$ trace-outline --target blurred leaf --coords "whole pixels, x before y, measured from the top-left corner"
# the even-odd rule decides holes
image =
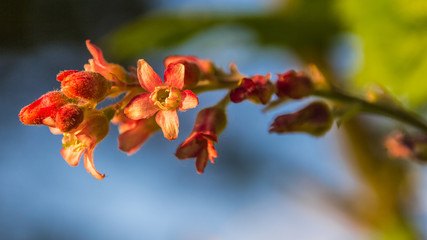
[[[364,45],[364,52],[365,60],[362,72],[358,75],[357,80],[358,84],[378,83],[390,87],[392,92],[402,97],[408,98],[409,102],[414,105],[418,105],[427,99],[427,83],[424,79],[427,74],[427,26],[427,2],[424,0],[414,0],[410,1],[398,0],[379,0],[375,1],[365,0],[345,0],[341,1],[337,1],[339,11],[352,29],[355,32],[362,38]]]
[[[144,16],[128,24],[107,36],[107,48],[111,50],[113,55],[120,60],[136,57],[145,50],[156,47],[166,47],[176,45],[213,26],[232,24],[242,26],[253,30],[257,35],[260,43],[265,44],[289,47],[298,52],[305,61],[321,62],[325,61],[325,55],[328,51],[332,36],[339,32],[341,28],[332,8],[334,0],[317,1],[301,0],[290,0],[286,5],[273,14],[253,15],[229,15],[209,13],[191,13],[178,15],[170,13],[160,13],[148,16]]]

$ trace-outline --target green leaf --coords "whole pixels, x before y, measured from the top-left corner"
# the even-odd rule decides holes
[[[392,1],[388,0],[344,0],[338,2],[338,8],[343,17],[352,30],[362,38],[364,46],[364,65],[362,71],[357,77],[357,83],[361,85],[364,84],[379,83],[390,88],[392,93],[396,94],[401,98],[407,98],[412,105],[416,106],[427,100],[427,81],[425,80],[427,73],[427,3],[423,0],[415,0],[411,1],[397,0]]]

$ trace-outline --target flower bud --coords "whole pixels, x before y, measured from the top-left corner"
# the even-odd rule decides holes
[[[230,92],[230,100],[235,103],[239,103],[246,99],[248,99],[253,102],[257,104],[267,104],[270,100],[274,90],[273,84],[269,81],[270,75],[269,73],[267,76],[256,75],[251,78],[244,78],[240,81],[239,86],[234,89]]]
[[[200,67],[196,64],[195,60],[190,58],[189,59],[176,56],[173,56],[166,58],[164,62],[166,68],[170,65],[168,64],[180,63],[184,65],[185,72],[184,75],[184,84],[183,89],[189,89],[197,84],[201,77],[201,71]]]
[[[276,93],[278,97],[288,97],[294,99],[300,99],[309,96],[314,90],[314,86],[310,78],[302,72],[296,72],[292,70],[282,74],[278,74],[279,79],[276,84],[277,88],[277,93]]]
[[[57,81],[61,82],[68,76],[75,73],[80,72],[77,70],[67,70],[60,72],[57,76]]]
[[[53,121],[57,112],[63,105],[69,103],[70,99],[66,96],[60,91],[54,91],[46,94],[41,97],[30,105],[24,107],[19,114],[20,121],[25,124],[30,125],[36,125],[45,124],[48,122],[50,123],[46,125],[52,125]],[[47,121],[49,117],[51,121]]]
[[[59,110],[56,115],[55,124],[56,122],[56,128],[57,128],[62,132],[67,132],[73,129],[77,128],[82,121],[84,116],[83,111],[81,108],[74,104],[68,104],[59,109]]]
[[[285,114],[277,117],[272,124],[269,131],[270,133],[274,132],[279,133],[304,132],[310,134],[314,136],[322,136],[331,128],[333,120],[332,114],[327,104],[323,102],[318,101],[310,104],[304,108],[294,113],[289,114]]]
[[[411,135],[405,134],[401,132],[395,132],[388,136],[387,136],[384,142],[384,145],[388,152],[391,157],[398,158],[404,158],[414,160],[421,162],[427,162],[427,136],[423,134]]]
[[[215,68],[213,62],[209,60],[201,59],[195,56],[185,55],[173,55],[175,56],[170,56],[165,59],[164,61],[164,65],[166,68],[169,64],[174,63],[179,63],[186,62],[195,64],[199,68],[201,73],[203,76],[213,74],[215,70]]]
[[[62,80],[61,87],[63,92],[69,97],[75,99],[87,101],[98,102],[102,101],[106,97],[111,86],[110,82],[106,79],[100,74],[96,72],[80,71],[68,75]],[[61,75],[62,73],[58,74]]]

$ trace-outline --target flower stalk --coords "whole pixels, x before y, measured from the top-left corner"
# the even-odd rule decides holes
[[[66,162],[71,166],[76,166],[82,157],[86,169],[94,178],[101,180],[106,176],[95,169],[93,154],[95,147],[108,135],[110,123],[117,124],[119,132],[118,148],[129,155],[134,153],[154,134],[161,131],[165,138],[171,141],[178,138],[179,122],[177,111],[197,110],[198,112],[193,129],[187,139],[179,145],[175,155],[179,160],[195,158],[196,172],[200,174],[204,172],[208,162],[213,163],[218,154],[215,148],[219,136],[227,125],[227,117],[226,108],[230,103],[239,104],[243,101],[265,105],[264,112],[279,107],[290,101],[311,97],[321,98],[329,101],[313,101],[305,107],[292,113],[285,113],[275,118],[269,129],[270,133],[303,133],[318,137],[327,133],[336,118],[341,117],[340,121],[360,113],[366,113],[388,117],[407,124],[420,130],[424,135],[408,136],[396,134],[388,138],[385,144],[387,148],[394,156],[427,159],[427,122],[419,115],[397,104],[388,96],[382,99],[375,95],[365,98],[357,97],[327,83],[315,66],[311,66],[308,74],[291,70],[277,76],[275,81],[270,80],[272,74],[247,76],[239,72],[235,64],[231,64],[228,72],[218,67],[210,60],[188,55],[184,56],[169,56],[164,61],[165,72],[163,80],[144,59],[139,59],[136,67],[126,69],[120,65],[106,61],[101,50],[87,39],[86,45],[92,56],[82,70],[68,70],[60,72],[56,78],[61,84],[61,90],[47,93],[21,110],[19,120],[26,125],[47,125],[53,134],[63,134],[63,148],[60,152]],[[201,93],[228,89],[225,96],[213,106],[199,110],[199,100],[197,95]],[[108,98],[115,98],[115,102],[101,109],[95,107]],[[334,110],[337,106],[349,109],[340,116]]]

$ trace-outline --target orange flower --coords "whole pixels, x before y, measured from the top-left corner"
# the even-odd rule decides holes
[[[194,108],[198,105],[198,98],[191,90],[182,90],[184,83],[184,65],[180,63],[173,63],[168,65],[164,75],[165,81],[164,83],[147,62],[139,59],[137,72],[139,81],[142,88],[149,92],[140,94],[133,98],[124,109],[125,115],[133,120],[146,119],[154,115],[155,115],[155,120],[162,130],[165,137],[169,140],[173,140],[177,138],[179,130],[179,120],[177,114],[176,109],[183,111]]]
[[[97,72],[104,76],[107,79],[114,82],[118,81],[127,83],[132,82],[136,82],[136,75],[131,72],[126,71],[123,67],[117,64],[110,63],[105,60],[102,52],[100,48],[95,45],[90,43],[90,40],[86,40],[86,44],[88,49],[93,57],[93,59],[89,59],[89,64],[85,64],[84,67],[86,71],[92,71]]]
[[[67,163],[71,166],[77,166],[84,152],[84,165],[87,171],[93,176],[99,180],[102,180],[105,176],[105,174],[100,174],[95,168],[93,160],[93,151],[97,144],[108,134],[109,128],[109,122],[103,113],[97,110],[92,110],[89,112],[85,113],[86,116],[84,120],[77,129],[69,133],[65,133],[62,141],[64,147],[61,151],[61,154]],[[62,133],[57,129],[51,129],[53,134]]]

